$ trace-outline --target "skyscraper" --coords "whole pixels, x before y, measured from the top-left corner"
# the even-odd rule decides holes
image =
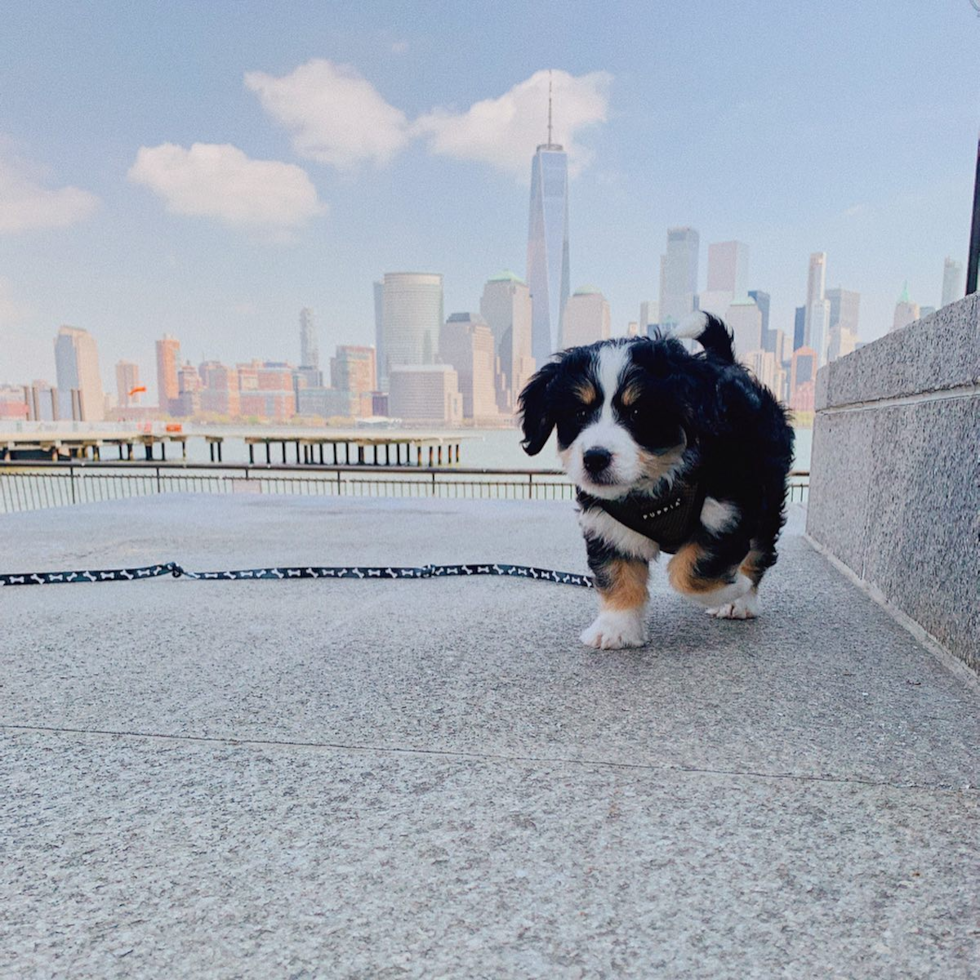
[[[797,350],[804,346],[805,340],[805,320],[806,306],[795,308],[793,339],[793,351]]]
[[[570,292],[569,251],[568,180],[567,156],[562,146],[552,141],[552,124],[551,97],[549,92],[548,141],[538,146],[532,162],[527,259],[527,278],[532,300],[532,354],[538,366],[542,366],[554,352],[564,345],[561,328],[564,309]]]
[[[744,295],[743,298],[735,300],[729,307],[726,318],[727,324],[733,333],[735,353],[736,358],[742,363],[748,365],[754,363],[748,355],[762,350],[762,313],[755,301]]]
[[[737,241],[708,244],[707,291],[727,291],[732,293],[737,300],[747,293],[749,248],[747,244]]]
[[[481,297],[480,312],[494,336],[495,351],[499,366],[499,378],[497,386],[497,403],[500,412],[507,414],[516,411],[517,397],[534,371],[535,363],[532,353],[532,303],[528,285],[513,273],[506,270],[487,280]]]
[[[140,402],[140,392],[130,396],[130,392],[140,385],[139,376],[139,367],[135,362],[120,360],[115,367],[118,404],[120,408],[126,408],[132,406],[138,406]]]
[[[434,363],[443,319],[443,280],[441,274],[403,272],[384,274],[382,292],[382,328],[379,349],[384,355],[377,368],[379,389],[387,392],[389,375],[392,367],[404,365],[425,365]]]
[[[313,310],[309,308],[303,308],[300,312],[300,332],[301,366],[309,368],[319,368],[319,360],[318,343]]]
[[[69,326],[61,326],[55,341],[55,354],[58,390],[63,396],[73,390],[78,392],[77,405],[66,398],[65,405],[70,410],[64,414],[84,421],[99,421],[105,418],[105,399],[99,370],[97,349],[95,340],[86,330]]]
[[[661,257],[659,314],[661,325],[668,329],[674,327],[695,309],[698,270],[699,236],[695,229],[688,227],[668,228],[666,253]]]
[[[944,267],[941,306],[945,306],[963,297],[964,293],[964,280],[962,264],[949,257],[945,257]]]
[[[857,341],[860,304],[860,294],[854,291],[837,288],[826,290],[825,296],[829,304],[829,326],[826,349],[828,363],[854,351]]]
[[[477,419],[497,416],[497,406],[494,364],[496,360],[493,333],[482,316],[475,313],[461,312],[452,314],[443,326],[440,334],[439,353],[441,362],[452,367],[457,374],[459,391],[463,400],[463,417]]]
[[[457,373],[451,366],[443,364],[393,365],[390,375],[389,412],[391,417],[399,419],[440,424],[456,424],[461,421],[463,400],[459,390]]]
[[[656,330],[660,323],[659,306],[659,301],[645,301],[640,303],[640,314],[638,324],[640,335],[645,336],[650,336],[652,332]]]
[[[892,327],[889,332],[901,329],[920,318],[920,309],[918,304],[911,301],[908,292],[908,284],[906,280],[901,294],[896,304]]]
[[[567,347],[586,345],[609,338],[611,331],[610,308],[607,300],[597,288],[590,286],[584,286],[577,290],[569,300],[566,307],[564,323],[564,342]]]
[[[171,402],[177,399],[179,395],[179,386],[178,377],[180,350],[180,345],[178,339],[166,333],[163,338],[156,342],[156,354],[158,405],[161,411],[169,413],[171,409]]]
[[[825,360],[825,349],[830,315],[829,306],[825,304],[826,252],[811,253],[809,262],[807,292],[805,311],[804,344],[817,352],[818,364]]]
[[[383,282],[374,281],[373,286],[375,325],[376,376],[376,383],[379,389],[382,389],[381,382],[382,366],[385,362],[383,347]]]
[[[762,349],[776,354],[774,337],[770,334],[769,324],[770,304],[771,298],[769,293],[759,290],[750,290],[747,295],[754,300],[760,311],[762,316]]]

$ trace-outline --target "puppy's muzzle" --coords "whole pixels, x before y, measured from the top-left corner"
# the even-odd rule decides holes
[[[592,447],[583,452],[583,465],[590,476],[598,476],[607,470],[612,460],[612,453],[605,449],[600,447]]]

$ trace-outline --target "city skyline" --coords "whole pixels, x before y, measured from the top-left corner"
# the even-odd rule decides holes
[[[174,4],[154,16],[98,2],[78,9],[43,1],[7,11],[0,52],[8,69],[0,135],[0,379],[47,373],[50,331],[65,322],[99,333],[104,364],[128,357],[146,365],[161,334],[178,333],[197,358],[220,350],[227,359],[275,358],[280,337],[303,304],[318,310],[321,342],[372,343],[374,320],[369,284],[385,269],[434,269],[444,274],[446,310],[472,309],[485,276],[507,266],[524,273],[530,158],[546,131],[548,68],[555,85],[555,140],[569,151],[572,289],[596,282],[610,303],[614,334],[636,317],[639,303],[658,299],[658,258],[667,227],[689,224],[708,242],[751,242],[756,285],[771,293],[771,324],[788,331],[805,285],[799,257],[818,250],[833,256],[832,281],[862,293],[862,341],[887,332],[903,281],[919,304],[939,305],[937,272],[946,255],[965,264],[976,128],[972,80],[979,74],[974,18],[968,4],[892,4],[886,11],[842,4],[723,8],[708,17],[682,6],[621,5],[612,21],[595,11],[539,8],[449,9],[422,21],[397,5],[274,13],[255,3]],[[342,104],[349,140],[316,111],[317,95],[343,90],[355,101]],[[944,51],[943,75],[907,71],[924,49]],[[733,61],[737,37],[751,37],[761,56],[752,72]],[[473,59],[476,39],[493,34],[500,44],[496,58]],[[66,67],[42,71],[54,51]],[[497,36],[507,17],[522,29]]]

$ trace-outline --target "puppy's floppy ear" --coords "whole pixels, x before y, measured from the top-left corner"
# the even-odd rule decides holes
[[[547,363],[533,375],[519,396],[519,403],[522,427],[524,435],[522,446],[527,454],[533,456],[538,454],[546,443],[556,423],[553,412],[552,385],[560,370],[562,362],[560,357]]]

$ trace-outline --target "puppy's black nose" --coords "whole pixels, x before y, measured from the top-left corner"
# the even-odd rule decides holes
[[[597,475],[608,467],[612,459],[612,454],[606,449],[599,447],[591,447],[583,453],[583,463],[587,471],[592,475]]]

